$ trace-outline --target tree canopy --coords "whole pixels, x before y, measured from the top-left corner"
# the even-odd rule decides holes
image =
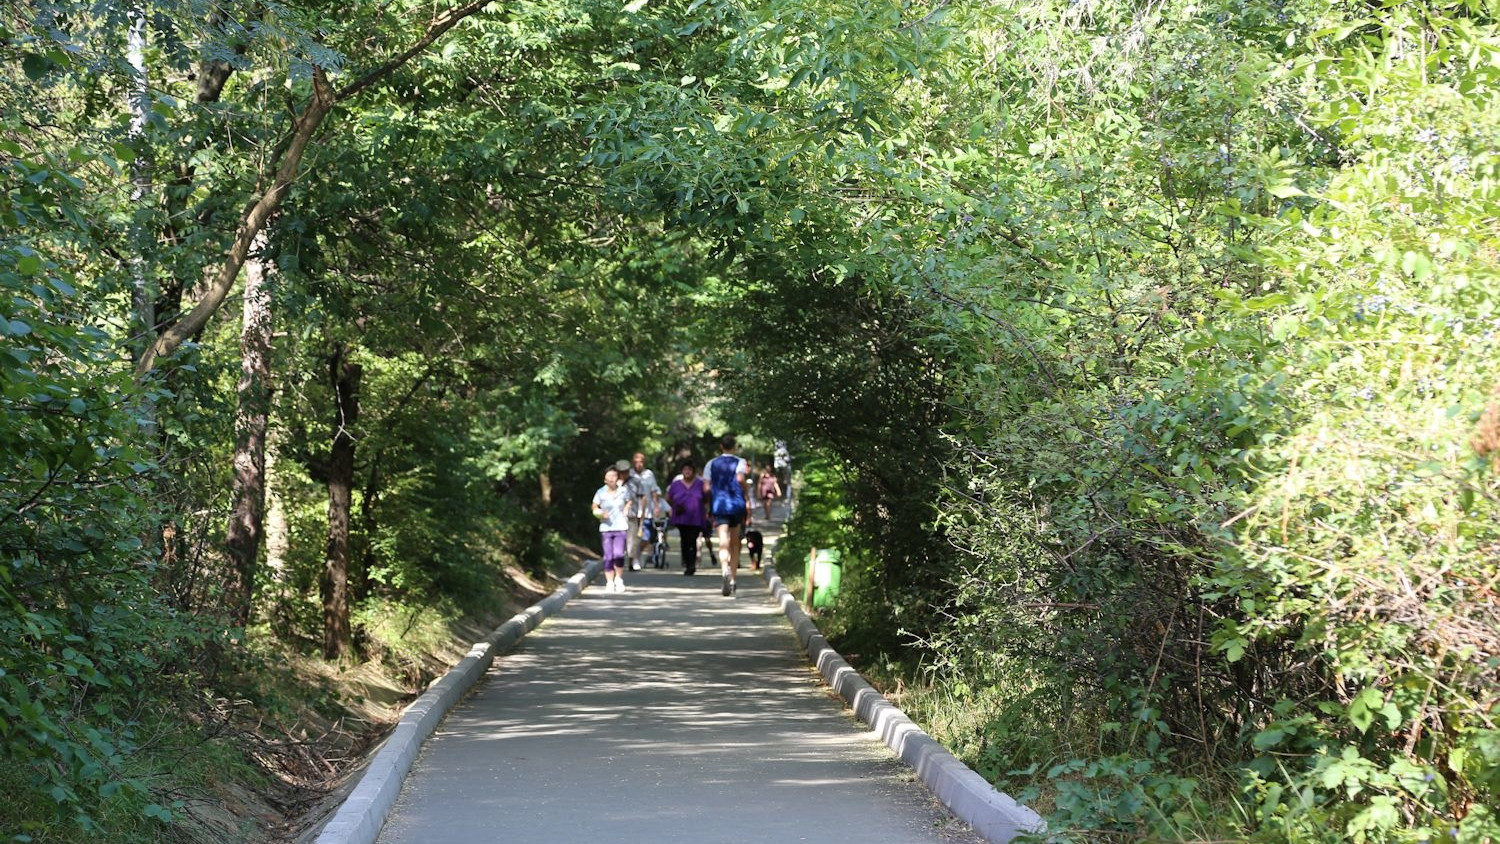
[[[841,546],[846,590],[827,623],[867,670],[913,688],[912,711],[979,770],[1080,840],[1485,841],[1500,837],[1500,610],[1500,384],[1495,375],[1500,294],[1500,32],[1491,0],[1165,0],[1161,2],[688,0],[379,3],[37,0],[0,18],[0,550],[0,786],[21,797],[0,811],[0,833],[38,841],[187,829],[148,702],[185,701],[184,733],[216,718],[204,702],[269,644],[350,662],[400,650],[399,614],[477,612],[497,599],[507,562],[542,574],[562,537],[589,540],[586,503],[602,467],[638,449],[662,462],[690,452],[709,429],[793,442],[807,503],[789,526],[788,548]]]

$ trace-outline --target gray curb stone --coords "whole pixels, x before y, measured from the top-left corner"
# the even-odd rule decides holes
[[[415,760],[422,744],[448,712],[488,670],[496,656],[513,646],[548,617],[556,613],[597,575],[602,566],[601,560],[592,560],[551,595],[517,614],[471,648],[470,652],[407,708],[383,746],[371,762],[354,789],[315,839],[315,844],[373,844],[399,795],[403,781]]]
[[[1020,835],[1045,833],[1045,823],[1038,814],[992,786],[989,782],[957,759],[873,688],[833,649],[783,583],[770,563],[763,567],[768,588],[791,623],[804,649],[827,683],[847,701],[861,720],[868,724],[899,757],[908,764],[948,808],[989,842],[1006,844]]]

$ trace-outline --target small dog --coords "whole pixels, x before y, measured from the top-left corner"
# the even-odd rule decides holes
[[[753,570],[759,570],[761,566],[763,546],[763,539],[762,534],[753,528],[745,531],[744,535]]]

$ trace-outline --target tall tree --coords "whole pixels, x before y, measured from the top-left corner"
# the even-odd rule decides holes
[[[321,589],[323,605],[323,655],[329,659],[339,659],[349,654],[351,647],[349,576],[352,497],[355,481],[356,426],[359,414],[359,389],[364,367],[351,357],[349,345],[336,343],[328,357],[328,374],[335,401],[327,480],[328,504],[328,535]]]
[[[267,443],[272,387],[271,357],[272,333],[271,293],[267,281],[267,238],[264,231],[246,265],[240,349],[240,376],[236,389],[235,437],[230,519],[224,544],[230,559],[230,578],[226,584],[226,602],[232,623],[242,627],[250,621],[257,562],[263,538],[267,479]]]

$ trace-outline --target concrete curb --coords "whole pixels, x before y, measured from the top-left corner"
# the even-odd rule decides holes
[[[900,758],[907,763],[950,810],[989,842],[1004,844],[1023,834],[1045,832],[1045,823],[1038,814],[993,787],[990,783],[956,758],[874,689],[833,649],[782,582],[773,565],[763,566],[767,586],[794,628],[801,643],[827,683],[850,704],[859,718],[869,725]]]
[[[601,560],[592,560],[551,595],[514,616],[473,647],[468,654],[408,707],[384,745],[376,755],[354,789],[315,839],[315,844],[373,844],[398,796],[404,779],[415,760],[422,744],[452,707],[486,673],[496,656],[513,646],[548,617],[556,613],[597,575],[602,566]]]

